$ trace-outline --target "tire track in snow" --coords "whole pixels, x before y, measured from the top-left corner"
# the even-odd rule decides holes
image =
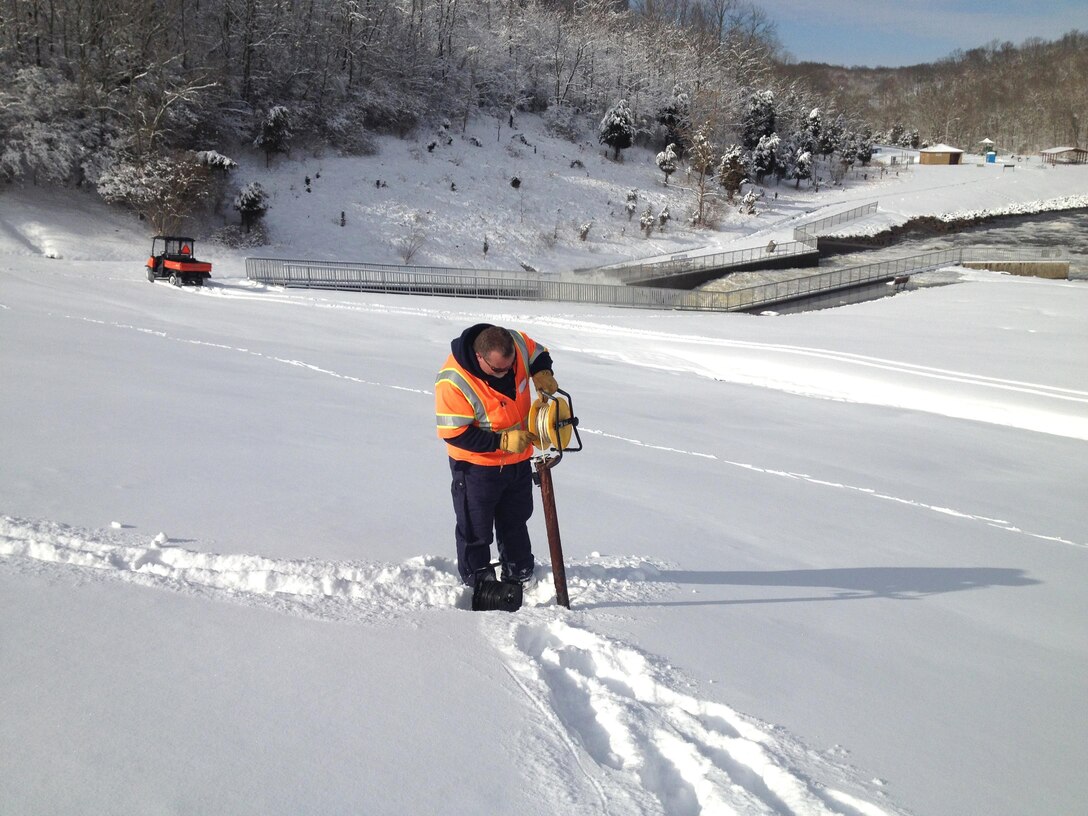
[[[715,380],[775,390],[811,398],[888,406],[1088,441],[1088,390],[985,375],[815,347],[738,340],[610,325],[562,317],[537,317],[524,319],[545,329],[564,331],[570,338],[602,337],[596,348],[571,338],[563,349],[629,365],[692,373]],[[627,338],[639,341],[631,345],[621,342]],[[652,355],[645,352],[649,345],[656,349]]]
[[[111,322],[84,316],[62,315],[66,319],[73,320],[135,332],[183,344],[208,348],[243,354],[281,364],[307,370],[311,372],[362,385],[425,395],[434,394],[428,390],[379,382],[341,373],[300,360],[280,357],[247,348],[195,339],[173,336],[166,331],[117,322]]]
[[[688,355],[666,354],[664,361],[656,366],[676,370],[690,370],[720,380],[765,387],[809,397],[885,405],[1088,440],[1088,411],[1079,408],[1088,405],[1088,391],[995,377],[818,348],[680,334],[599,324],[580,318],[500,315],[495,317],[590,335],[633,337],[663,345],[685,344],[748,351],[757,356],[754,361],[714,357],[696,365]],[[363,385],[430,395],[429,390],[372,381],[336,372],[302,360],[282,358],[244,348],[168,335],[165,331],[71,315],[63,317],[143,333],[183,343],[243,353]],[[307,299],[287,301],[293,305],[429,315],[439,314],[433,310],[315,302]],[[829,378],[810,376],[812,366],[799,366],[792,360],[797,357],[831,362],[837,375]],[[620,351],[582,349],[578,351],[621,360],[633,365],[647,365],[646,358],[629,359]],[[954,390],[938,399],[918,382],[950,383]],[[869,371],[888,374],[883,383],[877,386],[860,373]],[[1002,394],[1028,401],[1021,405],[1001,400]],[[245,293],[239,296],[267,300],[270,295]],[[788,363],[769,363],[767,357],[784,357]],[[767,372],[773,369],[780,372],[773,379]]]
[[[931,504],[923,501],[896,496],[872,489],[821,479],[808,474],[762,467],[753,464],[729,460],[712,453],[688,450],[646,442],[579,425],[580,432],[619,442],[666,453],[712,460],[733,467],[765,475],[799,481],[816,486],[841,490],[861,494],[873,498],[984,524],[1002,530],[1040,540],[1084,548],[1088,548],[1088,542],[1074,541],[1059,535],[1025,530],[1010,521]]]
[[[709,337],[614,326],[602,326],[583,321],[552,318],[536,318],[534,322],[571,332],[609,336],[628,336],[661,344],[685,344],[772,353],[778,355],[816,359],[845,364],[850,367],[865,368],[954,383],[961,385],[998,389],[1084,404],[1088,404],[1088,391],[959,371],[854,353],[813,347]],[[628,360],[632,364],[638,364],[638,360]]]
[[[825,480],[808,474],[780,470],[724,459],[712,453],[694,451],[636,440],[580,425],[580,430],[585,433],[641,447],[682,455],[719,461],[726,465],[764,474],[801,481],[814,485],[863,494],[878,499],[985,524],[992,527],[1036,539],[1078,547],[1088,547],[1088,542],[1076,542],[1060,535],[1025,530],[1010,521],[931,504],[918,500],[895,496],[872,489]],[[65,319],[71,319],[133,331],[183,343],[246,354],[357,384],[431,396],[432,391],[368,380],[337,372],[305,361],[277,357],[249,349],[204,341],[170,336],[167,332],[115,322],[111,323],[93,318],[65,315]],[[842,353],[841,356],[868,359],[860,355]],[[1083,394],[1088,401],[1088,392],[1071,391],[1071,394]],[[631,329],[632,333],[645,334],[650,332]],[[1032,386],[1048,390],[1049,386]],[[996,381],[1008,384],[1015,381]],[[1069,389],[1054,389],[1058,391],[1070,391]],[[739,341],[720,341],[730,343]]]
[[[493,319],[536,325],[590,336],[629,337],[661,344],[684,344],[747,351],[778,356],[810,358],[843,365],[848,370],[866,369],[888,372],[908,381],[912,378],[945,382],[982,391],[1001,391],[1063,402],[1088,405],[1088,391],[953,370],[822,348],[675,333],[598,323],[589,316],[569,317],[512,313],[493,315]],[[194,290],[194,294],[259,301],[306,307],[459,319],[478,319],[478,313],[469,312],[459,313],[423,307],[407,307],[340,301],[312,296],[299,296],[267,288],[221,285],[205,291]],[[803,387],[780,383],[776,386],[783,390],[818,398],[851,399],[850,395],[814,390],[808,382]],[[745,383],[753,379],[747,373],[731,370],[714,372],[715,378]],[[761,376],[754,384],[776,387]],[[1030,429],[1054,433],[1044,426]],[[1073,438],[1088,438],[1087,431]],[[278,360],[307,366],[298,361]],[[626,361],[637,365],[640,361],[635,359]],[[967,413],[960,418],[976,418]]]
[[[844,491],[858,493],[882,500],[981,523],[1008,532],[1022,534],[1037,540],[1088,548],[1088,542],[1071,541],[1062,535],[1025,530],[1009,520],[993,518],[954,508],[928,504],[921,500],[892,495],[864,487],[820,479],[810,474],[760,467],[752,463],[728,460],[713,454],[645,442],[579,425],[581,432],[601,436],[615,441],[668,453],[720,461],[728,466]],[[174,337],[163,331],[126,323],[112,322],[66,314],[64,318],[160,337],[179,343],[225,350],[261,358],[348,382],[429,396],[434,392],[419,388],[367,380],[321,367],[307,361],[271,356],[251,349],[181,337]],[[666,334],[649,330],[619,329],[608,325],[607,330],[630,334],[677,338],[695,342],[740,346],[773,347],[844,359],[853,358],[882,367],[888,364],[906,369],[919,369],[935,376],[962,376],[953,372],[917,366],[911,363],[896,363],[858,355],[800,347],[730,341],[711,337]],[[1008,387],[1018,390],[1028,387],[1035,393],[1088,402],[1088,393],[1063,388],[996,379],[974,374],[963,374],[964,378],[973,378],[980,382],[990,381],[999,387]],[[584,329],[587,324],[581,321],[570,321]]]
[[[661,331],[597,323],[588,316],[571,317],[518,314],[496,314],[493,319],[544,326],[570,333],[615,337],[631,337],[659,344],[687,344],[764,352],[826,360],[863,368],[868,368],[966,385],[998,389],[1078,403],[1088,404],[1088,391],[952,370],[848,352],[788,344],[751,341]],[[293,296],[285,292],[254,291],[249,287],[221,287],[224,293],[208,292],[203,294],[280,302],[303,306],[413,315],[424,317],[439,316],[462,319],[477,319],[480,315],[471,312],[455,313],[422,307],[403,307],[338,301],[310,296]]]

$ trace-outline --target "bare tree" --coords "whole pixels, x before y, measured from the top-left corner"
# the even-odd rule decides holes
[[[709,203],[716,196],[712,184],[714,177],[716,148],[710,140],[711,127],[708,121],[696,130],[691,139],[691,148],[688,155],[693,180],[696,202],[692,223],[699,226],[708,226],[708,216],[710,212]]]

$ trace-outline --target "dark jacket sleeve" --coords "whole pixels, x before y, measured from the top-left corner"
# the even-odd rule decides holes
[[[454,437],[444,440],[449,444],[468,451],[483,453],[498,450],[502,435],[472,425],[465,428],[464,432]]]
[[[545,351],[539,355],[530,368],[530,376],[544,370],[549,370],[553,371],[553,363],[549,352]]]

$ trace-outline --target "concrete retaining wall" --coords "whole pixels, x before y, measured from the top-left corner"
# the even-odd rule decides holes
[[[1031,276],[1050,279],[1068,279],[1070,265],[1068,261],[972,261],[968,262],[964,261],[961,265],[968,268],[1005,272],[1009,274],[1024,276]]]

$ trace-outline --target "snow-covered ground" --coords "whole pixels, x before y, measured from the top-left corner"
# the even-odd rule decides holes
[[[244,281],[241,253],[198,242],[198,253],[215,264],[213,285],[202,290],[147,283],[141,267],[149,240],[140,223],[72,194],[7,189],[0,197],[0,731],[0,813],[67,813],[670,814],[1066,814],[1084,807],[1088,722],[1088,509],[1082,491],[1088,474],[1088,284],[965,272],[961,283],[823,312],[776,317],[625,311],[600,307],[271,290]],[[520,328],[552,349],[559,383],[574,394],[586,450],[566,457],[554,476],[573,610],[555,607],[541,514],[531,522],[542,579],[519,614],[470,613],[455,578],[446,457],[433,431],[432,381],[453,336],[479,319]],[[748,238],[848,200],[902,200],[896,211],[921,215],[1075,195],[1081,169],[964,169],[993,185],[926,168],[826,195],[792,191],[753,221],[730,215],[717,235],[676,228],[666,238],[620,242],[626,215],[596,223],[584,248],[575,235],[539,244],[521,223],[576,205],[543,199],[523,215],[498,159],[456,179],[461,207],[432,206],[418,261],[466,265],[486,219],[490,265],[590,266],[637,253]],[[305,193],[306,162],[280,162],[263,180],[276,195],[269,217],[278,254],[394,261],[389,213],[424,211],[428,193],[407,171],[439,164],[421,145],[393,144],[371,159],[328,161]],[[639,182],[635,156],[619,167],[586,150],[584,166],[611,179],[587,189],[585,218]],[[381,205],[361,205],[377,160],[403,189]],[[331,221],[359,190],[348,228]],[[1012,189],[1000,178],[1036,179]]]

